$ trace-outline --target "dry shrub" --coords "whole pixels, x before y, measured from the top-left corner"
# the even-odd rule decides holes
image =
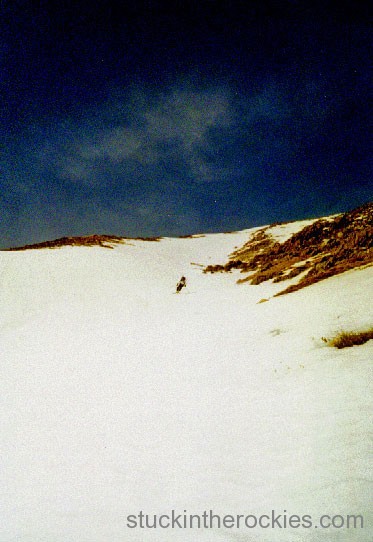
[[[371,329],[363,331],[351,332],[342,331],[337,335],[333,338],[327,341],[327,345],[340,349],[366,343],[368,341],[373,339],[373,326]]]
[[[150,242],[158,242],[163,238],[161,237],[138,237],[134,238],[125,238],[127,239],[138,240]]]
[[[207,236],[204,234],[187,234],[185,235],[181,235],[177,237],[180,239],[188,239],[201,238]]]

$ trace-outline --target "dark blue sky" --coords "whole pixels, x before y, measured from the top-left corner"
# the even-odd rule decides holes
[[[222,8],[212,1],[100,1],[93,2],[5,1],[0,2],[0,86],[1,98],[0,215],[2,247],[41,241],[61,236],[106,233],[131,236],[168,235],[239,229],[275,221],[296,219],[348,210],[373,198],[369,152],[370,42],[368,2],[344,1],[227,1]]]

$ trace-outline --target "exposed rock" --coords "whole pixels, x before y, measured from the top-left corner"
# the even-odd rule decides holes
[[[7,251],[19,251],[32,249],[55,248],[59,248],[65,246],[99,246],[111,249],[116,244],[122,244],[131,238],[126,238],[110,235],[103,235],[93,234],[95,235],[71,237],[64,237],[49,241],[5,249]],[[140,237],[134,239],[145,241],[160,241],[160,237]]]
[[[373,203],[368,203],[352,211],[337,216],[319,219],[281,243],[273,239],[270,234],[272,226],[268,226],[257,231],[247,243],[231,255],[229,262],[224,265],[206,267],[205,272],[225,272],[234,269],[240,269],[242,273],[252,272],[247,276],[237,282],[249,282],[254,285],[269,280],[276,282],[285,281],[298,275],[303,274],[298,283],[290,286],[277,295],[291,292],[329,277],[354,268],[373,264]]]

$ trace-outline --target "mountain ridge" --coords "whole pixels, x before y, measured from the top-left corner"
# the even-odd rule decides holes
[[[373,410],[372,369],[373,340],[348,348],[334,348],[329,339],[353,332],[359,337],[372,326],[373,267],[352,269],[289,296],[273,297],[286,282],[236,285],[239,268],[227,273],[202,273],[208,263],[223,263],[262,228],[228,234],[213,234],[202,237],[178,239],[165,238],[157,242],[130,241],[113,245],[112,251],[99,246],[63,246],[58,250],[28,250],[24,252],[0,252],[1,465],[0,499],[1,503],[0,542],[183,542],[226,542],[253,539],[263,542],[326,542],[371,542],[373,520],[371,502],[371,414]],[[186,510],[195,515],[209,509],[222,514],[271,514],[271,510],[311,516],[316,526],[321,515],[362,515],[365,529],[266,529],[256,528],[212,529],[128,529],[125,519],[140,510],[151,515]],[[317,220],[275,226],[265,232],[282,244]],[[187,287],[174,296],[176,284],[182,275],[187,277]],[[270,303],[257,303],[263,297],[271,297]]]
[[[276,223],[239,232],[225,232],[221,234],[204,234],[184,235],[176,238],[160,237],[139,237],[135,238],[96,234],[84,236],[64,237],[39,243],[5,249],[1,252],[19,252],[29,250],[58,249],[65,247],[98,247],[112,249],[121,245],[132,245],[137,242],[165,242],[169,240],[187,242],[203,238],[207,239],[210,235],[227,236],[234,234],[247,236],[245,241],[238,240],[238,245],[229,247],[226,255],[227,263],[189,264],[199,266],[204,274],[227,273],[235,271],[245,276],[236,280],[238,284],[247,283],[256,286],[264,282],[284,283],[285,288],[275,292],[274,296],[290,293],[330,277],[353,269],[373,265],[373,203],[369,202],[351,211],[334,215],[306,220]]]

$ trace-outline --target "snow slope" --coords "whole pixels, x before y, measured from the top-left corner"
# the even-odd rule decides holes
[[[373,268],[350,271],[288,295],[256,303],[282,289],[284,284],[236,285],[237,274],[202,274],[202,265],[224,263],[234,248],[243,244],[251,231],[154,242],[132,241],[111,250],[98,247],[70,247],[19,252],[0,252],[0,301],[1,379],[0,542],[112,542],[181,541],[296,542],[341,541],[372,542],[372,500],[371,414],[373,410],[372,375],[373,342],[340,351],[326,346],[321,339],[344,329],[355,329],[373,323],[369,296],[373,291]],[[363,514],[365,529],[229,529],[129,529],[126,518],[130,513],[169,514],[172,509],[197,515],[208,509],[220,514],[268,514],[273,510],[317,518],[323,514]],[[179,295],[174,295],[175,284],[183,273],[189,284]]]

